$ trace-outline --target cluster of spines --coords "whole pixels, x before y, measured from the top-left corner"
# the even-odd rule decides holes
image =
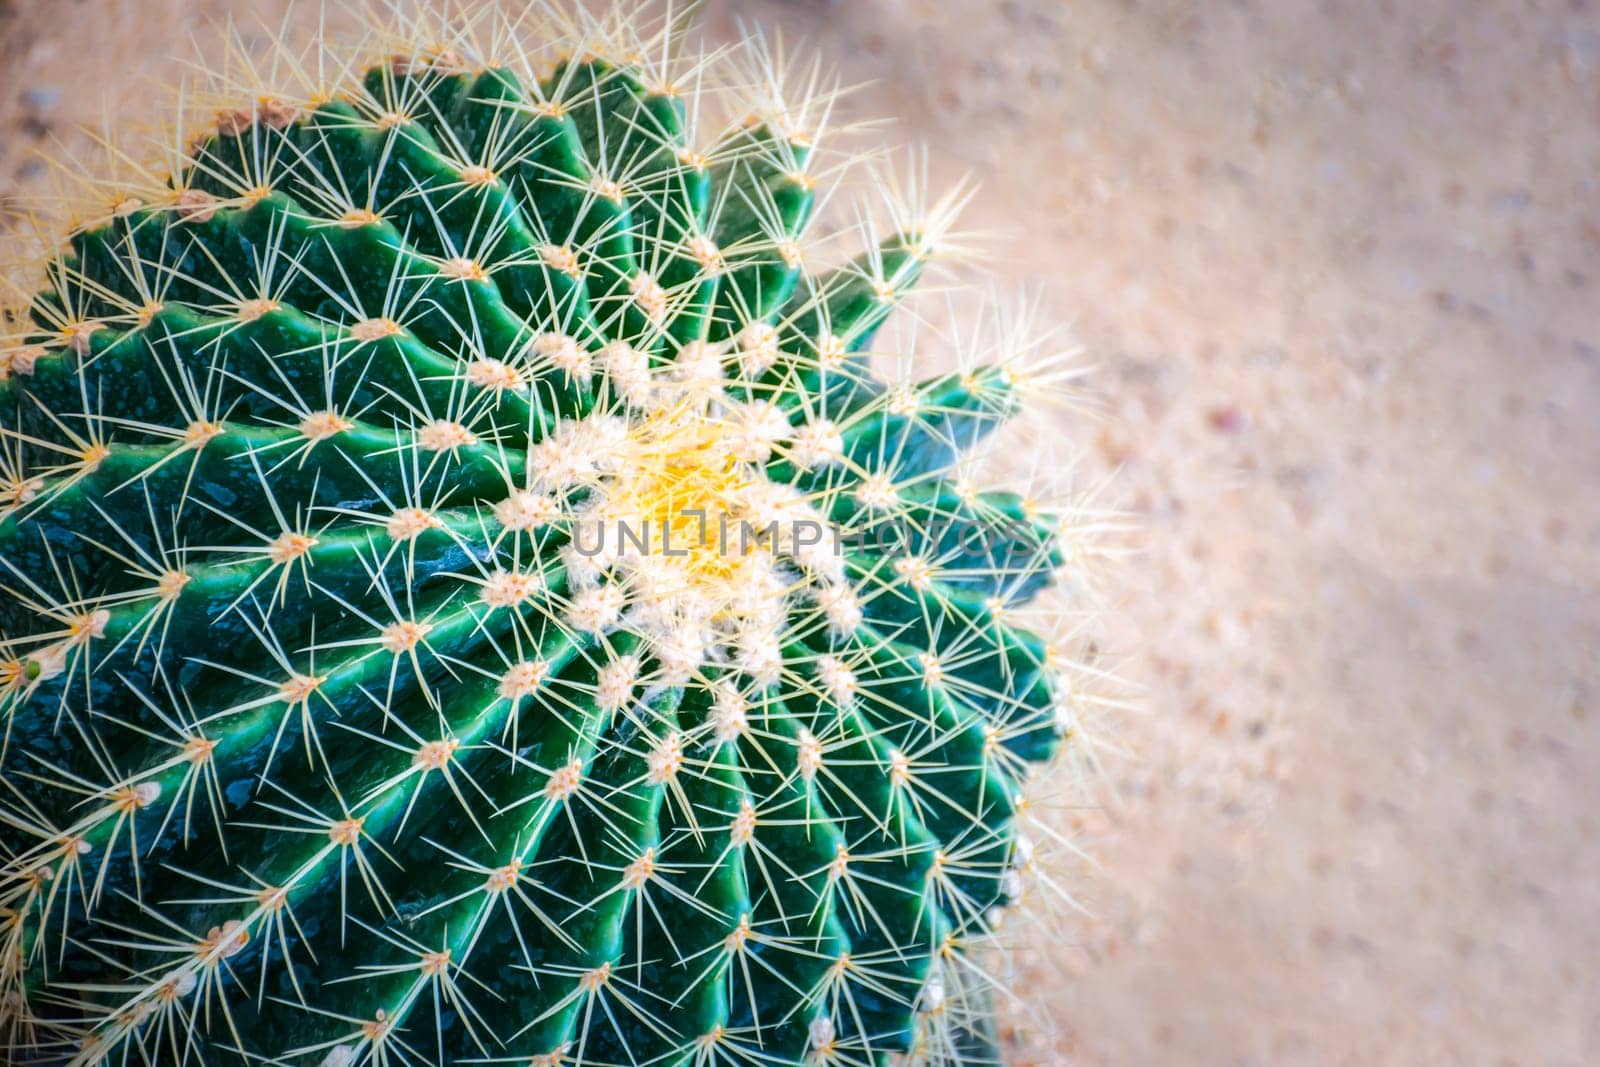
[[[1015,406],[1014,367],[973,368],[927,384],[882,386],[865,371],[868,342],[937,246],[937,230],[903,224],[877,249],[821,277],[803,269],[816,188],[813,139],[776,108],[701,152],[688,147],[681,90],[637,71],[656,43],[620,47],[593,40],[539,80],[478,59],[466,40],[373,66],[361,83],[294,105],[266,96],[195,143],[167,191],[120,197],[109,219],[79,230],[5,362],[17,408],[5,437],[6,711],[4,1020],[19,1058],[205,1060],[213,1047],[329,1064],[471,1059],[565,1062],[865,1062],[903,1051],[934,1061],[980,1057],[986,992],[964,948],[984,935],[1029,858],[1012,831],[1019,790],[1055,745],[1058,662],[1007,619],[1060,561],[1051,530],[1025,501],[948,481],[947,469]],[[560,552],[572,503],[544,492],[564,422],[648,407],[708,379],[733,402],[714,418],[730,434],[753,404],[777,407],[791,432],[765,435],[765,472],[838,527],[864,533],[887,514],[909,541],[893,554],[856,553],[793,608],[778,684],[756,688],[730,663],[706,662],[690,686],[664,675],[661,635],[618,624],[584,627]],[[300,914],[336,895],[337,930],[306,931]],[[1001,535],[1001,557],[946,535],[975,527]],[[498,949],[505,970],[474,973]]]

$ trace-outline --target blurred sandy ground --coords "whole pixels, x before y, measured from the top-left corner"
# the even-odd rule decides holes
[[[1600,1061],[1600,588],[1600,3],[1474,0],[1079,0],[712,0],[703,23],[713,39],[737,34],[736,17],[814,39],[852,82],[871,79],[853,113],[898,115],[893,138],[929,141],[938,177],[975,171],[985,188],[968,221],[1024,235],[1002,245],[1001,272],[1036,284],[1086,346],[1108,414],[1067,426],[1100,467],[1121,467],[1118,496],[1144,523],[1144,557],[1109,578],[1124,615],[1110,641],[1145,692],[1124,739],[1139,757],[1114,769],[1116,803],[1077,821],[1100,870],[1064,872],[1094,911],[1065,955],[1068,981],[1042,970],[1030,990],[1058,1025],[1018,1033],[1030,1062],[1133,1065],[1422,1064],[1588,1064]],[[38,187],[29,149],[129,96],[137,76],[172,76],[189,28],[231,6],[224,0],[0,0],[0,195]],[[272,16],[280,0],[233,5]]]

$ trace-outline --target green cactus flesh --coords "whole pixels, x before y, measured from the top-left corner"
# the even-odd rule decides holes
[[[983,1000],[963,961],[1016,891],[1018,799],[1030,770],[1056,748],[1054,659],[1011,613],[1046,587],[1061,557],[1053,525],[1014,495],[968,489],[955,464],[1018,405],[1016,379],[997,366],[899,385],[868,370],[870,340],[930,258],[926,233],[900,231],[843,266],[813,273],[797,254],[819,195],[804,141],[770,121],[732,126],[712,148],[691,151],[686,104],[625,62],[583,53],[537,78],[437,55],[375,66],[353,87],[294,108],[267,99],[196,141],[162,199],[129,200],[73,234],[5,359],[5,518],[0,526],[5,734],[0,795],[1,1046],[19,1063],[955,1063],[990,1059]]]

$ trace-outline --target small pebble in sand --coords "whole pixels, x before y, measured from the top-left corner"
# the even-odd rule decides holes
[[[1248,415],[1241,409],[1232,405],[1224,405],[1211,408],[1207,415],[1207,421],[1210,428],[1216,432],[1228,435],[1237,435],[1248,429],[1250,421]]]
[[[62,94],[61,88],[57,86],[35,86],[22,91],[22,103],[29,109],[35,111],[46,111],[54,108],[60,101]]]

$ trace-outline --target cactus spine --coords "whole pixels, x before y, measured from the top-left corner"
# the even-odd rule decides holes
[[[925,380],[881,378],[868,366],[874,335],[940,251],[949,207],[897,211],[868,250],[825,272],[808,266],[832,163],[818,144],[830,97],[790,100],[771,62],[686,55],[674,30],[575,15],[507,18],[486,7],[459,21],[419,19],[375,61],[300,65],[306,89],[224,109],[155,186],[129,191],[72,232],[3,349],[0,704],[0,1047],[18,1064],[943,1064],[993,1061],[989,993],[973,958],[1029,861],[1016,810],[1031,772],[1057,749],[1065,665],[1015,618],[1062,562],[1061,523],[1017,495],[970,489],[957,467],[1042,377],[1015,359]],[[712,130],[714,107],[743,93],[748,116]]]

